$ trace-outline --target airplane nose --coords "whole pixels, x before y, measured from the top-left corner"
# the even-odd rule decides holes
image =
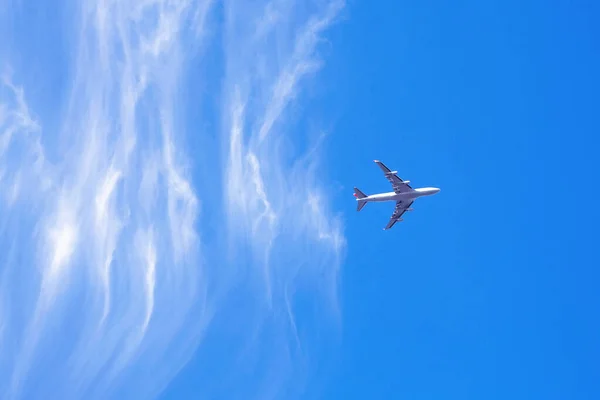
[[[439,192],[440,192],[441,189],[439,188],[433,188],[433,194],[435,194]]]

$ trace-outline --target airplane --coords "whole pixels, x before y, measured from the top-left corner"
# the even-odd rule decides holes
[[[440,188],[430,187],[418,188],[414,189],[409,185],[410,181],[405,181],[397,176],[397,171],[392,171],[379,160],[374,160],[384,173],[385,176],[392,185],[393,191],[391,192],[367,195],[354,186],[354,193],[357,203],[357,211],[361,211],[364,206],[369,202],[376,202],[395,201],[396,205],[392,215],[384,230],[390,229],[398,222],[403,221],[402,216],[406,211],[413,211],[411,206],[416,199],[423,196],[427,196],[435,194],[439,192]]]

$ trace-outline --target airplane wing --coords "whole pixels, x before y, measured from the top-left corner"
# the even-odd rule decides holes
[[[411,186],[408,183],[408,181],[404,181],[399,177],[397,176],[396,171],[392,171],[379,160],[374,160],[375,163],[381,168],[384,173],[386,178],[392,185],[394,192],[399,193],[407,192],[412,190]]]
[[[397,201],[396,204],[395,208],[391,217],[388,223],[384,229],[385,230],[392,228],[396,223],[397,222],[402,220],[401,218],[408,208],[413,204],[414,200],[409,202],[405,201]]]

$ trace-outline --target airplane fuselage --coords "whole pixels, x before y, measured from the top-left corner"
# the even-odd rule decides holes
[[[410,191],[405,192],[401,193],[389,192],[370,195],[366,197],[361,199],[356,199],[369,202],[404,201],[412,199],[415,199],[419,197],[432,195],[437,193],[441,190],[439,188],[431,187],[426,187],[424,188],[417,188]]]

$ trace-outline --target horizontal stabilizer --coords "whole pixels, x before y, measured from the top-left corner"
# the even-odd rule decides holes
[[[359,211],[366,205],[367,201],[368,200],[362,200],[369,196],[365,194],[359,189],[355,187],[354,188],[354,195],[357,199],[357,211]]]
[[[359,189],[355,187],[354,188],[354,196],[358,198],[359,199],[365,198],[368,196],[365,194]]]
[[[357,211],[361,211],[363,207],[367,204],[367,201],[365,200],[358,200],[357,203]]]

